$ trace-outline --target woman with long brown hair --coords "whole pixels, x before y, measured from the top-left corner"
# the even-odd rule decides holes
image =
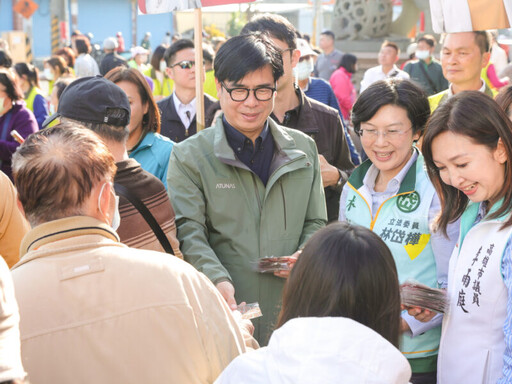
[[[160,130],[160,114],[150,88],[143,75],[138,70],[131,68],[117,67],[108,72],[104,77],[113,82],[121,88],[127,95],[130,102],[131,110],[131,115],[129,127],[129,136],[126,144],[129,156],[138,161],[143,169],[159,178],[167,188],[167,172],[170,154],[174,143],[169,139],[159,134]]]
[[[443,320],[441,340],[438,359],[438,383],[512,383],[512,183],[512,168],[509,163],[512,156],[512,124],[507,115],[494,100],[479,91],[466,91],[455,95],[437,108],[429,121],[422,147],[429,175],[441,199],[442,209],[438,222],[439,230],[445,232],[448,225],[460,218],[460,236],[450,260],[448,283],[449,309]]]
[[[369,229],[344,223],[334,223],[318,231],[307,243],[291,272],[283,293],[283,303],[277,326],[267,347],[237,357],[226,369],[215,383],[260,383],[279,382],[338,383],[342,382],[407,383],[411,375],[410,366],[398,349],[400,333],[400,299],[397,273],[393,257],[383,240]]]

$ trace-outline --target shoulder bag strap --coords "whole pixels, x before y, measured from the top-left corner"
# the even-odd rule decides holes
[[[174,255],[174,252],[170,243],[167,237],[158,223],[150,211],[142,201],[124,186],[114,182],[114,188],[116,193],[126,198],[140,213],[151,228],[165,251],[167,253]]]
[[[436,94],[438,92],[437,88],[433,81],[430,77],[422,62],[421,61],[417,62],[419,63],[420,68],[427,79],[430,85]]]

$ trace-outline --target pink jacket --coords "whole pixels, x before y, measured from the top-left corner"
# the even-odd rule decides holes
[[[356,97],[356,92],[354,86],[351,81],[352,74],[348,72],[345,68],[341,67],[331,74],[330,83],[332,87],[340,106],[344,119],[348,120],[350,117],[350,112],[355,101]]]

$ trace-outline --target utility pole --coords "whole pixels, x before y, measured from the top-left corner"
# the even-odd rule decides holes
[[[136,46],[138,45],[137,40],[137,21],[138,11],[137,0],[133,0],[131,1],[132,11],[132,39],[132,46]],[[128,49],[129,51],[129,46]]]
[[[78,26],[78,15],[79,11],[78,0],[70,0],[71,20],[71,30],[74,31],[79,29]]]
[[[68,0],[50,0],[51,26],[51,33],[52,53],[62,47],[69,45],[69,40],[70,36],[69,31],[69,21]]]
[[[322,0],[315,0],[314,3],[313,29],[312,38],[312,45],[314,46],[318,46],[318,40],[320,36],[323,25],[322,4]]]

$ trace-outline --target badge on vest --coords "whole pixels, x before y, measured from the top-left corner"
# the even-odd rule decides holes
[[[414,211],[419,207],[420,203],[420,195],[415,191],[411,193],[406,195],[401,195],[397,197],[396,203],[399,210],[405,213],[409,213]]]
[[[391,218],[386,226],[384,227],[379,235],[384,241],[391,243],[395,243],[403,245],[404,248],[411,260],[415,260],[428,244],[430,240],[430,233],[421,233],[420,228],[420,223],[416,221],[405,220],[401,219]]]

